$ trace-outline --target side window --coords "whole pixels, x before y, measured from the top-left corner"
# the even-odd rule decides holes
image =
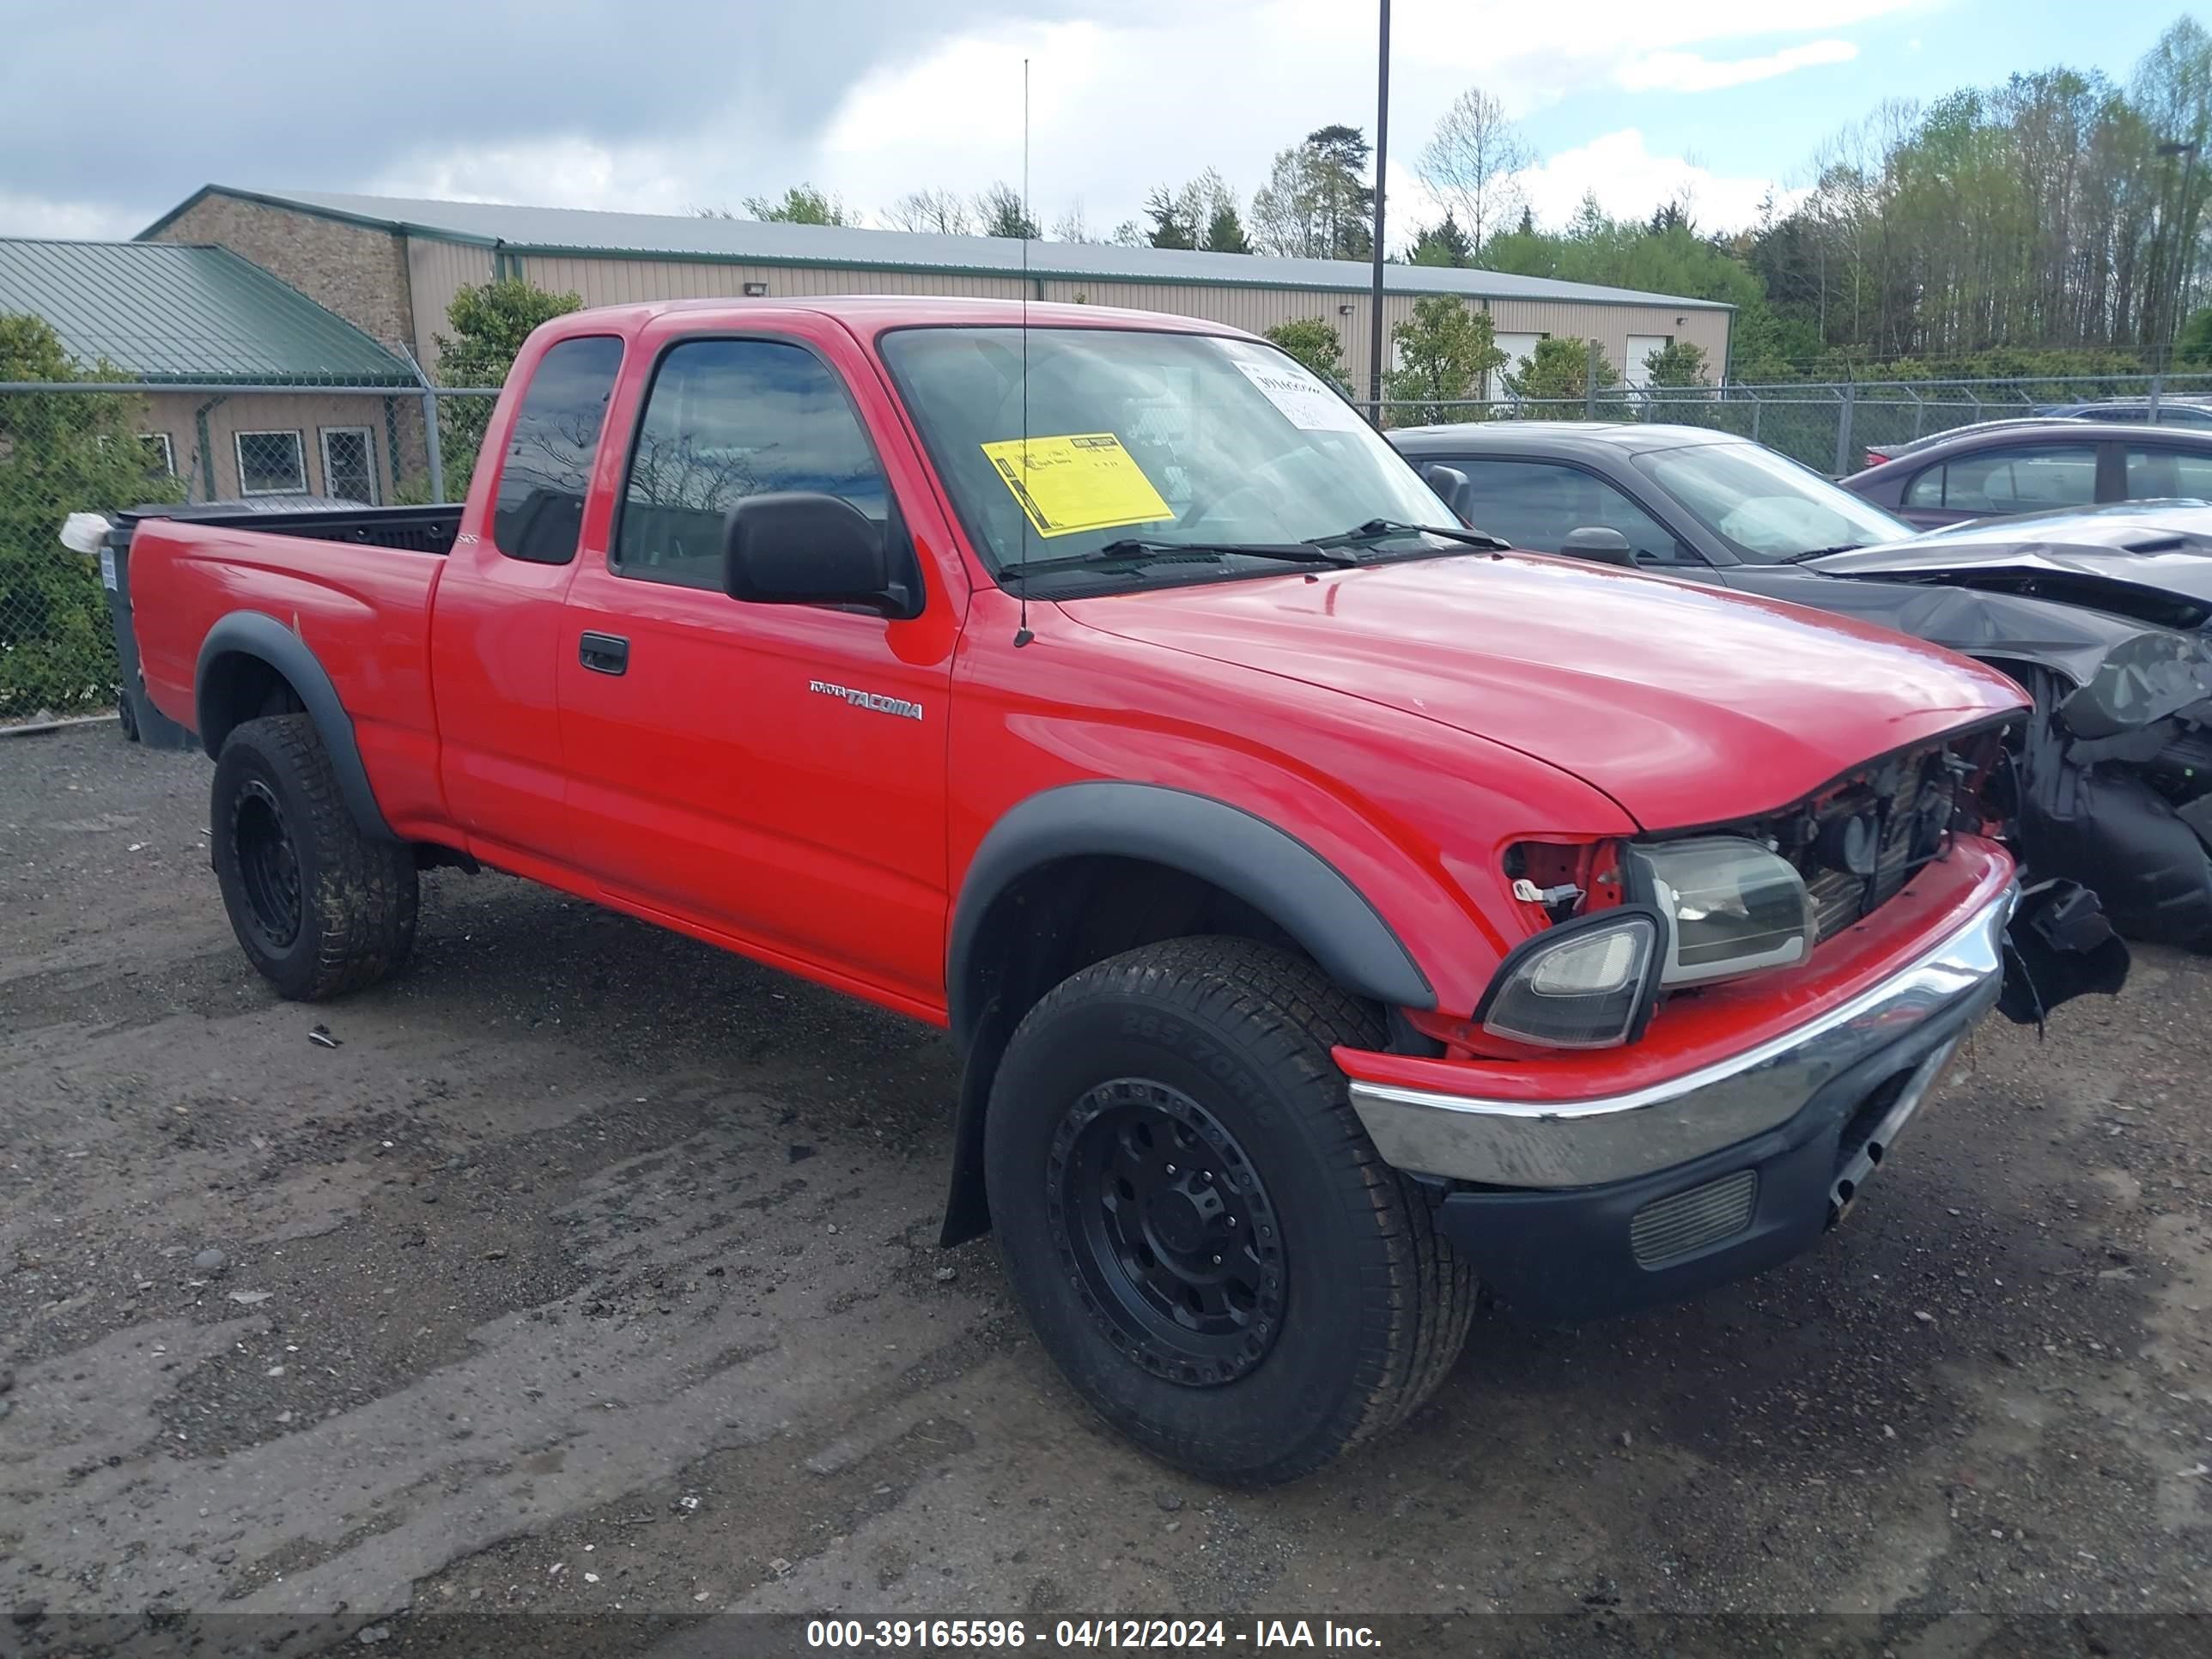
[[[616,542],[614,568],[623,576],[708,588],[720,587],[723,525],[730,509],[749,495],[801,490],[837,495],[879,524],[888,515],[887,487],[872,447],[836,374],[808,350],[790,343],[748,340],[698,340],[676,345],[662,361],[648,396],[631,462]]]
[[[1945,503],[1946,467],[1940,465],[1922,471],[1913,477],[1903,496],[1903,504],[1908,507],[1941,509]]]
[[[2132,445],[2126,451],[2126,495],[2129,500],[2189,498],[2212,501],[2212,455]]]
[[[538,361],[507,439],[495,507],[493,536],[495,545],[507,557],[559,565],[574,559],[580,534],[584,500],[611,392],[622,357],[622,341],[610,337],[580,337],[558,342]]]
[[[1949,510],[1998,514],[2092,504],[2095,501],[2096,447],[2093,443],[2051,444],[2001,447],[1951,459],[1947,465],[1942,505]]]
[[[1616,487],[1577,468],[1555,463],[1454,457],[1444,462],[1467,473],[1473,486],[1475,526],[1525,550],[1557,554],[1569,532],[1583,527],[1607,527],[1620,531],[1639,557],[1658,563],[1703,564],[1698,556]]]

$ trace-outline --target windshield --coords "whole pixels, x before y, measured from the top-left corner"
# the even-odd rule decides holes
[[[1280,352],[1257,342],[1182,333],[1084,327],[1028,330],[1025,386],[1023,331],[1012,326],[913,328],[886,334],[881,349],[975,547],[999,575],[1023,564],[1081,559],[1128,543],[1284,545],[1335,536],[1376,520],[1449,526],[1455,521],[1433,492],[1339,394]],[[1283,563],[1225,552],[1150,573],[1175,579],[1285,568]],[[1449,544],[1413,537],[1422,551],[1443,551]]]
[[[1639,453],[1634,462],[1686,511],[1745,559],[1776,562],[1817,550],[1841,550],[1899,540],[1917,533],[1911,526],[1774,451],[1750,442],[1712,442]]]

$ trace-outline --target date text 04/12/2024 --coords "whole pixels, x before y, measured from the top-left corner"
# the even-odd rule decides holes
[[[1024,1620],[810,1620],[806,1628],[807,1647],[824,1650],[1012,1650],[1032,1646],[1065,1650],[1295,1649],[1375,1650],[1382,1645],[1371,1626],[1319,1620],[1256,1620],[1240,1628],[1223,1620],[1090,1619],[1063,1620],[1032,1629]]]

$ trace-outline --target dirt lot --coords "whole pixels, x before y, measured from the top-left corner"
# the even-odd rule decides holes
[[[315,1010],[277,1002],[234,948],[206,860],[204,759],[148,752],[97,726],[0,744],[0,1650],[65,1651],[71,1614],[118,1614],[143,1632],[217,1613],[295,1650],[365,1642],[384,1651],[708,1652],[688,1621],[718,1611],[922,1616],[1543,1613],[1554,1621],[1512,1626],[1523,1648],[1686,1649],[1723,1628],[1698,1616],[1887,1615],[1822,1629],[1900,1654],[2212,1649],[2201,1614],[2212,1591],[2211,963],[2143,951],[2128,994],[2063,1010],[2049,1036],[1990,1026],[1847,1225],[1790,1268],[1683,1308],[1566,1331],[1486,1316],[1443,1393],[1407,1431],[1292,1491],[1215,1492],[1147,1462],[1089,1422],[1024,1334],[988,1245],[934,1249],[955,1075],[941,1036],[679,939],[501,877],[430,878],[417,959],[388,986]]]

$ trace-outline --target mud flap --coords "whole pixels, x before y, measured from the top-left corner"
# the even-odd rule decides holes
[[[2050,880],[2024,890],[2007,931],[2005,975],[1997,1007],[2014,1023],[2036,1024],[2040,1032],[2045,1017],[2063,1003],[2086,994],[2115,994],[2125,983],[2131,961],[2128,947],[2116,934],[2094,892],[2070,881]]]

